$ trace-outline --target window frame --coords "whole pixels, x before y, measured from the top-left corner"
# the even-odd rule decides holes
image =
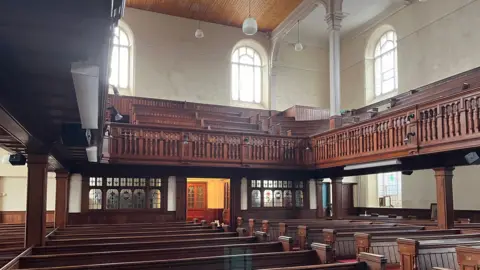
[[[119,211],[117,212],[128,211],[150,211],[167,212],[167,207],[168,177],[112,177],[88,176],[88,192],[86,192],[87,197],[85,198],[89,203],[87,211],[107,211],[112,212]],[[121,191],[126,189],[131,190],[132,194],[132,205],[135,203],[133,193],[137,190],[143,190],[144,194],[144,207],[140,208],[120,208],[120,203]],[[94,189],[98,189],[102,191],[101,201],[101,208],[93,209],[90,208],[90,190]],[[160,208],[150,208],[150,191],[156,189],[160,190]],[[112,190],[117,190],[118,194],[117,208],[107,208],[108,202],[108,196],[107,192]],[[135,186],[135,179],[145,179],[145,185],[141,187],[141,180],[139,180],[139,184]],[[107,185],[108,179],[112,179],[112,185]],[[128,179],[131,179],[132,185],[128,185]],[[95,185],[92,185],[92,179],[95,178]],[[98,179],[101,179],[101,185],[98,185]],[[115,179],[118,179],[118,185],[115,185]],[[122,185],[122,179],[125,179],[125,185]],[[152,186],[150,181],[154,179],[154,185]],[[156,185],[159,178],[160,187]]]
[[[260,52],[252,46],[246,45],[242,45],[235,47],[230,56],[230,89],[229,93],[231,101],[239,103],[261,105],[264,103],[264,87],[265,79],[264,72],[265,62]],[[240,86],[241,76],[240,77],[241,70],[240,66],[248,66],[253,68],[253,83],[254,87],[253,92],[253,97],[252,101],[245,101],[241,100],[241,90]],[[245,64],[240,61],[241,56],[246,55],[249,49],[253,51],[253,64]],[[237,75],[237,99],[234,99],[233,95],[234,91],[234,87],[233,68],[236,64],[238,72]],[[257,103],[255,99],[257,95],[255,87],[256,83],[255,78],[257,68],[260,75],[260,80],[259,85],[260,89],[258,94],[260,98]],[[236,52],[238,52],[238,60],[236,63],[233,59],[233,57]],[[259,57],[260,65],[255,65],[255,57]],[[240,49],[242,49],[245,48],[245,54],[240,55]]]
[[[373,92],[374,100],[378,100],[397,92],[398,90],[398,61],[397,50],[398,46],[397,41],[397,36],[395,31],[390,29],[390,30],[384,32],[377,40],[373,49]],[[385,73],[390,72],[388,71],[393,71],[393,77],[389,78],[394,80],[394,88],[389,91],[384,92],[383,88],[383,84],[386,80],[383,78]],[[382,60],[387,54],[392,53],[393,63],[393,68],[387,71],[382,70]],[[390,49],[386,51],[381,51],[381,42],[384,37],[386,38],[386,42],[393,42],[394,46]],[[377,77],[380,76],[380,83],[379,85],[381,93],[377,94]],[[380,69],[377,75],[377,59],[380,64]],[[388,36],[391,32],[393,35],[393,39],[389,39]],[[377,49],[379,48],[380,52],[377,56]]]
[[[288,181],[292,182],[291,187],[283,188],[278,187],[278,183],[276,187],[263,187],[264,181],[270,181],[266,179],[259,179],[253,180],[247,179],[247,195],[248,211],[269,210],[288,210],[303,209],[307,208],[306,203],[308,201],[307,194],[307,182],[302,180],[271,180],[274,181]],[[265,207],[264,200],[264,194],[265,190],[272,190],[272,197],[273,197],[276,190],[282,190],[282,207],[276,207],[275,204],[274,198],[272,198],[272,206],[270,207]],[[260,190],[261,197],[260,200],[260,207],[253,207],[252,202],[252,190]],[[291,190],[292,194],[292,200],[291,198],[292,207],[287,207],[283,206],[285,201],[284,190]],[[303,193],[303,207],[296,207],[296,191],[300,189]],[[262,187],[252,187],[252,181],[261,181]],[[294,183],[298,183],[303,181],[303,188],[296,188]]]
[[[112,34],[112,49],[111,53],[114,54],[114,48],[117,48],[118,53],[117,80],[117,85],[111,82],[111,77],[115,70],[112,67],[112,55],[110,58],[109,69],[110,67],[110,74],[108,79],[108,83],[117,87],[122,94],[133,95],[134,81],[133,70],[134,72],[134,39],[132,31],[130,30],[128,26],[120,21],[119,25],[114,28]],[[121,87],[120,84],[120,54],[121,56],[120,49],[122,48],[128,50],[127,69],[128,74],[127,81],[127,87]],[[127,37],[128,45],[121,44],[120,40],[121,32]],[[116,33],[117,28],[119,32],[118,39],[119,40],[118,45],[115,41]]]

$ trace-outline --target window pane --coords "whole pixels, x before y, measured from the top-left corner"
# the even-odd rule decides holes
[[[121,48],[120,49],[119,70],[119,87],[126,88],[128,88],[129,78],[129,48],[125,48],[123,47]]]
[[[260,207],[261,205],[261,194],[260,190],[252,190],[252,207]]]
[[[135,189],[133,193],[133,208],[145,208],[145,191],[142,189]]]
[[[194,207],[194,186],[188,186],[187,193],[187,207],[191,209],[195,208]]]
[[[119,186],[119,178],[114,178],[114,182],[113,185],[115,186]]]
[[[254,70],[254,84],[255,82],[254,88],[255,86],[254,93],[255,97],[254,101],[257,103],[260,103],[261,101],[261,90],[262,80],[262,76],[261,72],[262,72],[260,67],[255,67]]]
[[[161,208],[161,191],[158,189],[152,189],[154,190],[150,190],[150,196],[149,198],[150,208],[154,209],[158,209]]]
[[[395,82],[393,78],[388,80],[387,80],[382,83],[382,94],[384,94],[390,92],[395,89]]]
[[[274,207],[281,207],[283,206],[283,202],[282,191],[280,190],[275,190],[274,193]]]
[[[382,94],[381,81],[381,62],[379,58],[375,59],[375,96],[378,96]]]
[[[256,180],[252,180],[251,183],[251,187],[255,188],[256,186]]]
[[[292,203],[292,191],[290,190],[284,190],[284,207],[291,208],[293,206]]]
[[[264,207],[273,207],[273,205],[272,190],[265,190],[264,193]]]
[[[257,186],[256,184],[257,188],[259,188],[261,187],[261,180],[257,180]]]
[[[263,187],[266,188],[268,187],[268,180],[263,180]]]
[[[126,184],[126,178],[121,178],[120,180],[120,184],[121,186],[125,186]]]
[[[205,208],[205,193],[204,186],[197,186],[196,203],[195,202],[196,206],[194,207],[201,209]]]
[[[262,64],[261,65],[261,60],[258,54],[256,53],[254,56],[254,65],[257,66],[261,66]]]
[[[272,188],[273,186],[273,180],[269,180],[268,185],[269,188]]]
[[[251,66],[244,65],[240,65],[240,78],[239,82],[240,92],[240,100],[243,101],[249,102],[253,102],[254,98],[253,90],[254,82],[253,72],[254,68]]]
[[[129,41],[127,36],[124,31],[120,30],[119,37],[120,37],[119,42],[120,40],[120,45],[129,46]]]
[[[394,68],[394,64],[393,51],[389,51],[391,52],[388,52],[381,57],[382,65],[382,72],[384,72],[388,70],[390,70]]]
[[[96,184],[96,178],[94,177],[90,177],[89,180],[89,186],[95,186]]]
[[[239,73],[239,69],[237,64],[232,64],[232,72],[231,76],[232,90],[231,88],[232,94],[232,100],[238,100],[239,98],[239,76],[238,78]]]
[[[277,188],[277,182],[275,179],[273,182],[273,187],[276,188]]]
[[[132,191],[129,189],[122,189],[120,192],[120,209],[128,209],[133,208],[133,204]]]
[[[110,68],[111,66],[110,74],[109,83],[113,85],[118,86],[118,82],[119,64],[119,49],[117,46],[113,46],[112,50],[111,59],[111,63]]]
[[[247,48],[247,52],[246,52],[248,56],[252,57],[253,59],[254,53],[253,49],[249,48]]]
[[[107,193],[106,209],[118,209],[119,207],[119,194],[118,190],[114,189],[108,189],[106,195]]]
[[[102,191],[99,189],[91,189],[89,192],[89,209],[102,209]]]
[[[100,186],[104,185],[102,184],[103,182],[103,178],[101,177],[97,177],[96,186]]]
[[[298,207],[303,207],[303,191],[301,190],[296,190],[295,193],[295,197],[296,201],[295,206]]]

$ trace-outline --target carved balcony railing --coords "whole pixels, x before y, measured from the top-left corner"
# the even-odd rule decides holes
[[[480,97],[480,87],[448,96],[438,98],[432,97],[431,101],[402,108],[398,110],[393,110],[375,118],[353,125],[347,126],[312,136],[312,142],[316,167],[332,167],[358,163],[389,159],[421,154],[435,153],[467,148],[477,147],[480,141],[480,125],[479,121]]]
[[[307,138],[302,138],[266,135],[256,135],[233,132],[224,132],[209,130],[166,128],[152,126],[110,123],[109,156],[110,162],[117,163],[124,163],[176,165],[251,167],[275,167],[284,168],[301,167],[311,163],[311,151],[307,150]]]

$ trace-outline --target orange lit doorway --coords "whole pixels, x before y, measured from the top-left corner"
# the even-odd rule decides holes
[[[186,200],[187,212],[187,220],[191,220],[196,217],[200,220],[205,220],[208,222],[212,222],[217,220],[221,223],[228,224],[230,219],[230,179],[196,178],[188,178],[187,181]]]

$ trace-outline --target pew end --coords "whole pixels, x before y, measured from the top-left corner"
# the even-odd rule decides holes
[[[293,251],[293,238],[285,236],[281,236],[277,239],[282,243],[283,251],[287,252],[292,251]]]
[[[417,269],[416,264],[416,258],[418,257],[419,241],[411,239],[402,238],[398,238],[397,241],[400,258],[400,262],[401,268],[403,270],[413,270]]]
[[[334,256],[334,252],[331,246],[326,244],[318,243],[312,243],[311,246],[312,250],[316,252],[319,259],[322,264],[326,264],[335,262]]]
[[[361,252],[358,257],[358,261],[367,263],[367,269],[372,270],[384,270],[386,266],[387,262],[386,258],[382,255],[373,254],[371,253]]]
[[[356,257],[359,258],[361,252],[370,252],[371,250],[371,234],[365,233],[355,233],[354,236],[356,248]]]
[[[479,269],[480,261],[480,249],[477,245],[477,247],[462,246],[458,246],[457,248],[456,246],[456,251],[458,264],[460,265],[460,269],[465,270],[477,270]]]

